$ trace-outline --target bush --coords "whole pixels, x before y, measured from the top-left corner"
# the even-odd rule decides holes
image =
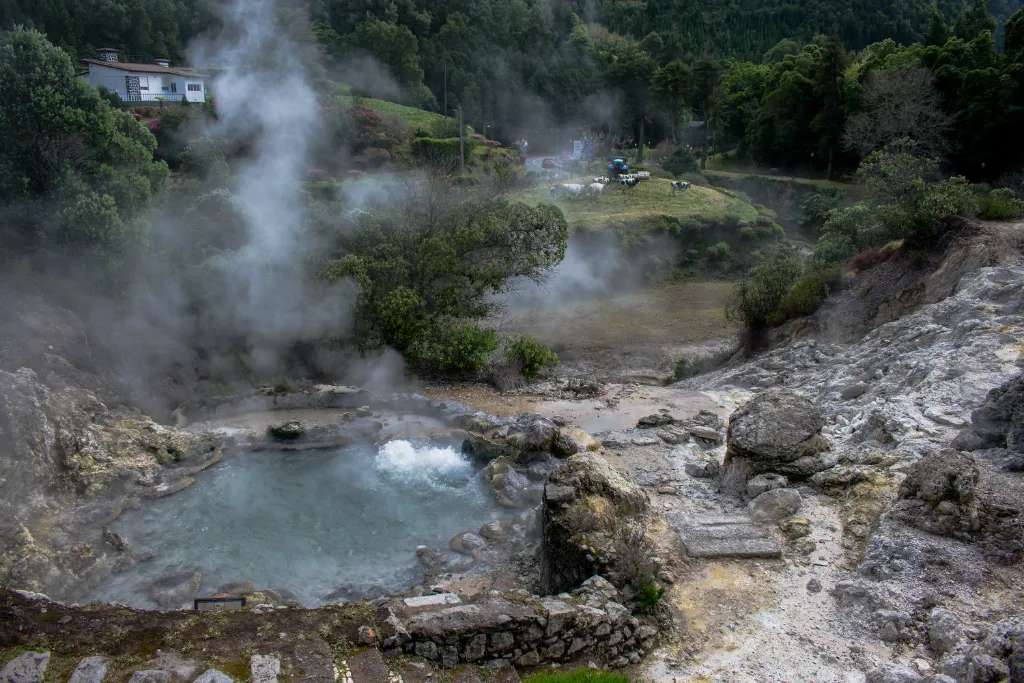
[[[768,325],[777,326],[789,320],[809,315],[815,312],[833,290],[837,288],[841,281],[841,270],[837,267],[815,269],[805,273],[796,280],[782,298],[774,312],[769,316]]]
[[[413,156],[418,160],[424,163],[443,168],[455,168],[459,163],[459,138],[441,138],[423,137],[414,139],[411,145]],[[469,142],[467,139],[465,152],[467,160],[470,158]]]
[[[674,176],[679,176],[688,173],[695,172],[698,168],[696,159],[688,148],[680,148],[662,162],[663,168]]]
[[[731,255],[731,248],[728,243],[721,241],[707,248],[706,253],[708,259],[717,264],[721,264],[728,260]]]
[[[765,327],[789,290],[801,274],[802,266],[800,258],[792,251],[783,247],[779,247],[767,253],[751,270],[747,277],[738,284],[727,310],[728,318],[742,323],[750,330],[757,330]]]
[[[987,193],[981,200],[979,216],[987,220],[1011,220],[1024,217],[1024,201],[1020,200],[1013,191],[1007,188],[998,188]]]
[[[525,336],[519,336],[507,341],[504,352],[505,359],[511,365],[519,368],[525,378],[532,379],[545,369],[557,365],[559,361],[557,354],[544,344],[532,338]]]
[[[472,323],[459,323],[453,322],[449,324],[440,323],[433,326],[419,335],[411,344],[407,353],[408,360],[419,371],[430,374],[440,374],[472,377],[479,374],[487,365],[492,355],[498,347],[498,334],[493,330],[482,328]]]
[[[665,593],[665,588],[658,585],[656,581],[652,580],[647,580],[641,585],[637,594],[637,602],[641,609],[647,612],[652,612],[658,605]]]

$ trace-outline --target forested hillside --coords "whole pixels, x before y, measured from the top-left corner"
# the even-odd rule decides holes
[[[47,35],[50,41],[77,56],[90,56],[97,47],[112,47],[121,50],[127,61],[149,61],[160,56],[180,60],[190,38],[209,26],[213,18],[211,0],[0,0],[0,28],[7,29],[20,25],[37,29]]]

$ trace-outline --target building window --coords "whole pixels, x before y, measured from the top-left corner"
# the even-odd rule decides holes
[[[201,92],[202,88],[201,84],[193,83],[189,83],[187,87],[188,87],[188,91],[193,92]]]
[[[149,91],[149,80],[147,76],[140,76],[139,78],[140,86],[140,90],[145,91]]]
[[[177,93],[177,86],[176,82],[172,82],[170,86],[170,91],[173,93]]]

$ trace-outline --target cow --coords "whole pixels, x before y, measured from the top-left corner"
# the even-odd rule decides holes
[[[673,181],[671,185],[672,193],[675,194],[676,192],[689,190],[690,186],[690,183],[686,181]]]
[[[592,183],[598,183],[596,184],[606,185],[610,183],[611,181],[609,177],[595,177],[592,179]]]
[[[587,193],[594,196],[597,196],[601,194],[605,188],[604,184],[598,182],[594,182],[587,186]]]
[[[580,197],[585,193],[586,186],[579,184],[560,184],[562,185],[553,186],[550,191],[552,199],[558,199],[561,195],[569,198]]]
[[[619,183],[624,186],[628,188],[632,188],[636,186],[641,180],[635,175],[631,174],[619,175]]]

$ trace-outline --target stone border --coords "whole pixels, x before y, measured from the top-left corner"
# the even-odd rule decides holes
[[[612,584],[600,576],[593,576],[570,594],[562,594],[556,597],[540,597],[521,590],[493,594],[476,602],[463,605],[454,594],[440,594],[432,601],[423,598],[409,599],[389,608],[382,629],[384,652],[401,652],[426,658],[450,669],[462,664],[502,661],[525,667],[570,661],[584,654],[616,668],[639,662],[642,656],[654,647],[658,628],[633,614],[621,602],[622,596]]]

